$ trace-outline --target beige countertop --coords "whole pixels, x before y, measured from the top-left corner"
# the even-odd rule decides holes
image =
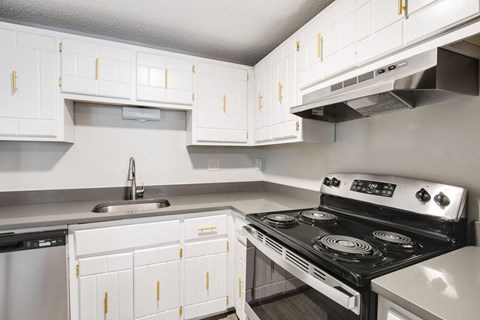
[[[471,320],[480,319],[480,247],[466,247],[380,277],[372,281],[372,288],[375,292],[409,311],[426,320]]]
[[[310,201],[271,192],[232,192],[230,193],[200,194],[170,196],[164,197],[171,203],[170,207],[160,209],[119,213],[92,213],[91,211],[96,204],[109,201],[108,200],[49,203],[39,204],[17,205],[0,206],[0,230],[11,230],[23,228],[29,228],[64,225],[80,223],[94,222],[165,215],[224,209],[230,209],[243,214],[310,208],[318,206],[318,202]]]

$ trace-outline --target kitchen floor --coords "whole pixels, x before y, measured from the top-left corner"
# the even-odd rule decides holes
[[[232,313],[228,314],[224,314],[212,317],[210,317],[203,320],[239,320],[235,313]]]

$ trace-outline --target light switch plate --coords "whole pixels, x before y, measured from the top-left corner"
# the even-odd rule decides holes
[[[218,159],[208,159],[208,170],[211,171],[216,171],[220,170],[220,160]]]

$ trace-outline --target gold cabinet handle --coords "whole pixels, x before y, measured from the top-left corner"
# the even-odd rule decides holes
[[[216,230],[218,228],[215,226],[211,226],[207,227],[204,227],[196,229],[200,232],[208,231],[212,232]]]
[[[258,96],[258,110],[260,110],[260,112],[263,107],[262,103],[263,97],[260,93]]]
[[[238,278],[238,295],[240,299],[242,296],[242,283],[241,278]]]
[[[12,74],[12,90],[14,94],[17,92],[17,75],[16,71],[13,71]]]
[[[283,99],[283,86],[281,82],[278,82],[278,101],[281,103]]]
[[[165,87],[167,90],[168,86],[168,69],[165,69]]]
[[[224,113],[226,113],[227,103],[227,98],[225,94],[223,97],[223,109]]]
[[[95,67],[95,79],[98,80],[99,76],[99,60],[100,59],[96,58]]]
[[[156,288],[156,297],[158,303],[160,300],[160,281],[157,281]]]
[[[209,272],[206,272],[206,290],[209,291]]]
[[[109,310],[107,309],[109,309],[108,296],[108,292],[105,292],[104,297],[104,313],[107,314],[108,314]]]
[[[324,41],[323,37],[320,32],[318,35],[317,44],[317,58],[319,58],[322,62],[323,60],[323,41]]]
[[[406,1],[404,6],[403,1],[404,0],[398,0],[398,6],[399,4],[398,11],[398,15],[402,15],[404,10],[406,14],[407,11],[407,8],[408,2]]]

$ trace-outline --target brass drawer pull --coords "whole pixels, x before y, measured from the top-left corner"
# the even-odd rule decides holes
[[[278,82],[278,100],[281,104],[282,103],[283,97],[283,86],[281,82]]]
[[[209,291],[209,272],[207,272],[206,275],[206,290]]]
[[[17,92],[17,75],[16,71],[13,71],[12,74],[12,83],[13,87],[12,90],[14,94]]]
[[[157,292],[156,297],[158,303],[160,300],[160,281],[157,281],[156,290],[157,290],[156,294]]]
[[[98,80],[99,78],[99,60],[100,59],[96,58],[95,67],[95,79]]]
[[[204,227],[196,229],[200,232],[208,231],[212,232],[216,230],[218,228],[215,226],[211,226],[207,227]]]
[[[109,310],[108,294],[108,292],[105,292],[104,297],[104,313],[107,314],[108,314]]]
[[[403,1],[404,0],[398,0],[399,7],[398,8],[398,15],[402,15],[405,10],[405,14],[406,14],[408,9],[407,8],[408,3],[407,0],[404,6]]]
[[[227,98],[225,94],[223,97],[223,109],[224,113],[226,113],[227,105]]]

